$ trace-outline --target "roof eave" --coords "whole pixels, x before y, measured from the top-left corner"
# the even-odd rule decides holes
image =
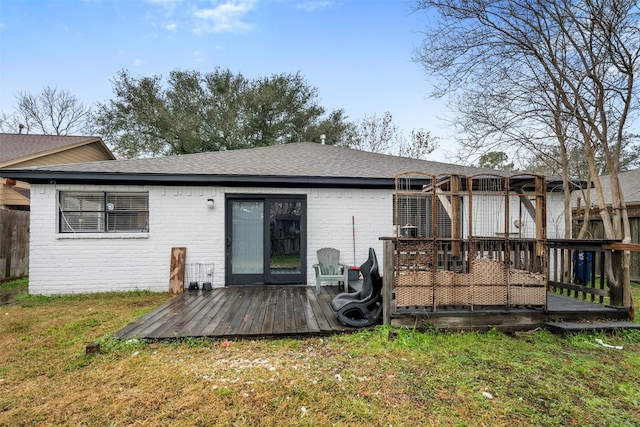
[[[293,188],[311,187],[334,188],[354,188],[391,189],[395,188],[395,178],[349,177],[256,175],[229,175],[181,173],[175,174],[107,172],[52,171],[31,169],[6,169],[1,171],[3,177],[10,178],[34,184],[108,184],[166,185],[170,186],[189,185],[221,185],[232,186],[273,187],[277,186]],[[547,180],[547,192],[558,192],[562,191],[561,181]]]
[[[89,172],[15,170],[2,170],[2,176],[35,184],[124,184],[133,185],[165,185],[171,186],[188,185],[215,185],[265,187],[293,187],[297,188],[306,187],[357,188],[386,189],[393,189],[395,185],[395,178],[335,177],[309,176],[224,175],[202,174],[165,174],[143,173]]]

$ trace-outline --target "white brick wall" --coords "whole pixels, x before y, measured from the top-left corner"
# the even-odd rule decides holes
[[[248,188],[145,186],[110,186],[35,184],[31,190],[30,293],[44,295],[129,290],[168,291],[170,252],[172,247],[187,247],[187,263],[214,264],[213,286],[224,286],[225,270],[225,194],[305,194],[307,198],[307,284],[316,285],[312,265],[317,262],[316,251],[324,246],[340,249],[343,263],[354,264],[352,224],[352,215],[355,219],[355,264],[359,265],[366,260],[369,246],[375,248],[382,268],[382,242],[378,237],[391,235],[393,190]],[[67,190],[124,191],[149,191],[150,226],[147,234],[57,234],[57,208],[58,192]],[[556,236],[562,223],[555,220],[562,210],[561,197],[548,198],[548,236]],[[215,199],[215,208],[209,209],[206,203],[207,198]]]
[[[269,188],[251,189],[212,187],[49,185],[32,185],[31,200],[30,286],[30,293],[44,295],[142,289],[154,291],[166,291],[168,287],[170,252],[172,247],[187,247],[187,263],[214,263],[213,286],[224,286],[225,235],[224,218],[225,193],[307,194],[307,283],[314,286],[315,280],[312,266],[316,261],[316,250],[322,247],[331,246],[341,250],[343,262],[353,264],[352,215],[356,224],[356,265],[365,261],[370,246],[381,256],[382,250],[380,236],[389,235],[392,229],[392,190],[292,189]],[[57,234],[57,192],[69,190],[122,191],[149,191],[149,233],[107,234]],[[215,200],[215,209],[209,209],[206,204],[208,197]]]

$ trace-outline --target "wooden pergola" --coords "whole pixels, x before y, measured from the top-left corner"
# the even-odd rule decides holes
[[[393,314],[427,313],[450,309],[473,311],[486,308],[528,306],[547,307],[546,282],[547,276],[546,219],[546,181],[544,177],[533,175],[502,176],[490,175],[464,177],[459,175],[435,176],[418,172],[408,172],[397,176],[394,206],[395,236],[385,238],[384,269],[386,282],[384,300],[386,321]]]

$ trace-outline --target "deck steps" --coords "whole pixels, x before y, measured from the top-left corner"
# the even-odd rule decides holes
[[[640,323],[636,323],[629,321],[606,321],[584,322],[561,322],[549,321],[544,323],[545,328],[554,333],[566,334],[570,333],[589,332],[609,332],[619,330],[640,330]]]

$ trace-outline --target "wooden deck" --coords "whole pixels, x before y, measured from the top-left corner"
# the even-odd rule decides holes
[[[419,314],[395,315],[391,320],[391,325],[398,326],[416,327],[420,329],[433,328],[450,331],[486,331],[494,328],[504,332],[512,332],[526,330],[530,330],[541,327],[548,321],[577,322],[585,321],[590,322],[602,320],[628,320],[628,310],[614,308],[584,300],[564,296],[549,292],[547,296],[547,311],[545,312],[542,307],[501,309],[458,310],[454,309]]]
[[[608,332],[620,330],[640,330],[640,323],[637,323],[629,321],[604,321],[602,322],[546,322],[544,327],[552,332],[564,335],[572,333],[587,332]]]
[[[129,325],[115,334],[120,339],[140,338],[151,339],[164,339],[194,337],[232,338],[237,337],[265,337],[319,335],[353,331],[354,328],[346,327],[339,322],[330,307],[330,300],[341,290],[336,286],[324,286],[320,295],[315,295],[315,287],[301,286],[231,286],[210,291],[188,291]],[[545,322],[561,320],[567,322],[610,320],[626,320],[628,312],[591,302],[549,293],[547,312],[539,308],[525,308],[470,311],[466,310],[444,310],[417,316],[413,315],[394,316],[391,322],[392,326],[404,326],[420,328],[436,328],[446,330],[487,330],[493,328],[504,331],[528,330],[543,326]]]
[[[338,286],[324,286],[320,295],[316,295],[315,287],[303,286],[229,286],[224,288],[215,288],[211,291],[188,291],[148,314],[116,333],[116,337],[123,339],[135,338],[160,339],[195,337],[267,337],[327,334],[354,330],[341,324],[337,319],[330,306],[330,301],[339,291]]]

